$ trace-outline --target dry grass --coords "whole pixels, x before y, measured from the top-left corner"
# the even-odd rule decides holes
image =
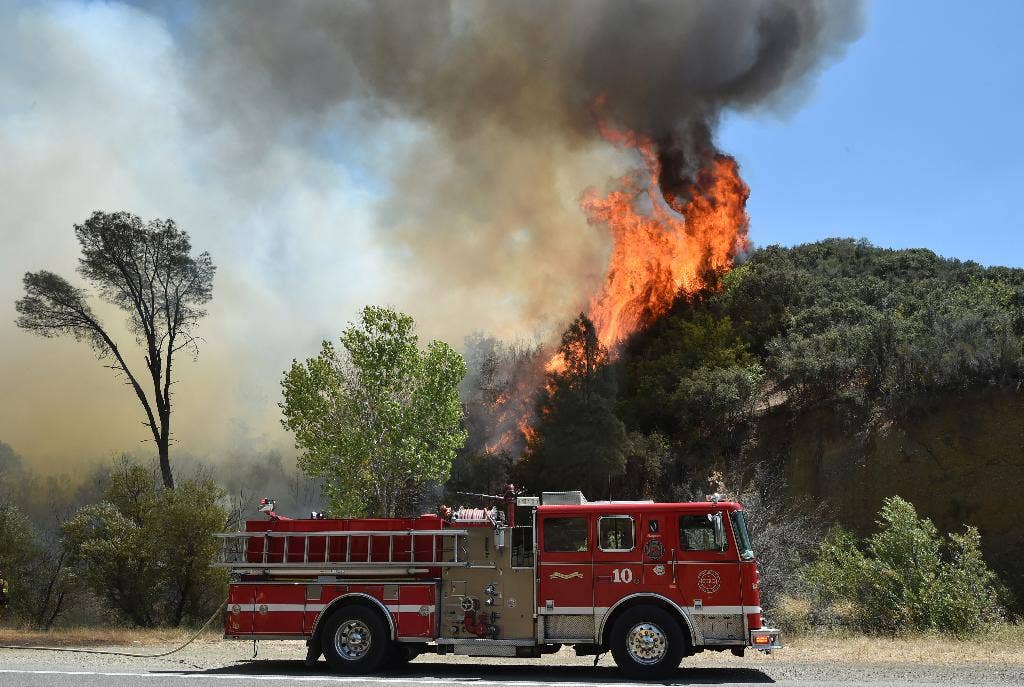
[[[802,662],[832,661],[862,664],[886,664],[927,663],[939,665],[949,665],[969,663],[1015,666],[1024,666],[1024,651],[1020,650],[1024,642],[1024,624],[996,626],[981,636],[963,640],[937,634],[903,637],[883,637],[856,635],[821,635],[807,634],[784,638],[788,649],[776,653],[773,657],[783,661]]]
[[[120,647],[165,646],[184,642],[194,633],[194,629],[145,629],[99,628],[90,627],[57,629],[47,632],[0,627],[0,645],[74,647],[116,646]],[[207,632],[196,641],[210,641],[222,638],[218,627]]]

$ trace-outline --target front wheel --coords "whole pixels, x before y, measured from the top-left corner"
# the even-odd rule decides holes
[[[668,677],[676,671],[684,654],[685,642],[679,623],[670,613],[656,606],[639,606],[627,610],[617,620],[612,630],[611,649],[614,660],[624,675],[632,678],[653,679]]]
[[[364,606],[353,605],[340,608],[329,618],[321,636],[321,647],[324,655],[333,671],[362,674],[373,672],[379,669],[388,657],[391,643],[387,625],[379,612]]]

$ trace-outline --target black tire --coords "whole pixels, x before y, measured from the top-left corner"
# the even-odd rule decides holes
[[[336,610],[328,619],[321,634],[321,649],[332,671],[360,674],[370,673],[379,670],[390,656],[392,644],[387,623],[379,611],[360,605],[349,605]]]
[[[670,613],[656,606],[639,606],[626,610],[616,621],[611,631],[610,646],[614,660],[622,673],[627,677],[642,679],[658,679],[670,676],[677,670],[686,648],[686,641],[679,623]]]

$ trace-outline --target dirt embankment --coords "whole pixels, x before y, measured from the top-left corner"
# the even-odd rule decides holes
[[[788,486],[796,493],[829,500],[841,522],[864,535],[872,529],[883,498],[897,494],[913,503],[922,515],[931,518],[942,531],[957,531],[966,523],[979,527],[987,556],[1020,598],[1024,595],[1024,530],[1021,526],[1021,496],[1024,492],[1024,393],[996,390],[983,390],[945,396],[929,410],[858,433],[845,426],[834,414],[820,410],[793,419],[778,411],[764,418],[758,433],[761,450],[785,457]]]

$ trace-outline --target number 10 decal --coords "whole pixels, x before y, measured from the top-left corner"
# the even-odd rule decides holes
[[[631,583],[633,580],[633,573],[631,569],[627,568],[625,569],[616,569],[612,570],[612,583]]]

